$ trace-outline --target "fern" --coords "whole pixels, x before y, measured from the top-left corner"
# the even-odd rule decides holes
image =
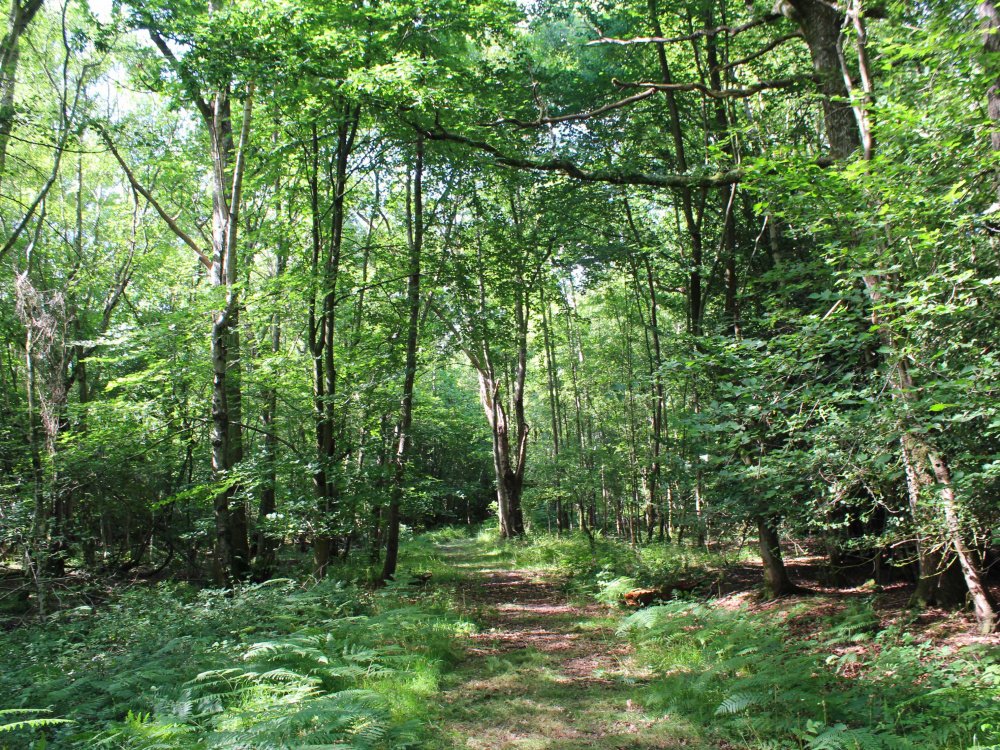
[[[738,713],[752,705],[756,705],[766,701],[766,697],[761,694],[745,693],[738,693],[726,698],[718,707],[715,712],[716,715]]]
[[[399,750],[416,744],[420,728],[405,715],[403,706],[419,710],[420,701],[457,648],[453,641],[459,622],[443,605],[414,606],[412,587],[400,586],[396,593],[370,594],[347,584],[330,580],[304,587],[288,580],[240,588],[233,594],[171,586],[130,590],[86,618],[54,621],[13,632],[0,641],[0,695],[15,695],[26,705],[50,706],[55,711],[0,711],[0,725],[9,745],[21,747],[19,735],[44,729],[61,748],[131,750],[205,750],[226,747],[254,750],[317,747]]]
[[[927,647],[901,643],[898,634],[879,630],[869,602],[853,605],[832,619],[814,640],[791,637],[787,621],[765,613],[732,612],[702,604],[677,602],[640,611],[626,618],[618,632],[633,642],[641,658],[658,668],[662,674],[650,683],[646,702],[724,732],[733,738],[753,736],[757,747],[807,747],[813,750],[910,750],[917,748],[961,748],[999,738],[995,694],[1000,675],[1000,654],[996,650],[971,652],[950,662],[937,661]],[[828,649],[872,639],[880,645],[863,653],[831,653]],[[866,676],[862,679],[844,677],[836,668],[850,662]]]
[[[47,717],[39,717],[37,718],[25,718],[4,724],[0,724],[0,732],[10,732],[27,729],[38,729],[63,724],[73,723],[67,719]],[[50,713],[45,709],[0,709],[0,721],[5,717],[28,714]]]

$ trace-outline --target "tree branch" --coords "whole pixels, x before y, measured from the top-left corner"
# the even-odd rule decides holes
[[[744,172],[738,169],[715,173],[661,174],[651,174],[636,172],[616,172],[583,170],[568,160],[557,158],[545,161],[526,159],[507,155],[488,143],[467,138],[446,131],[440,128],[432,131],[425,130],[413,123],[409,124],[430,140],[455,142],[491,154],[499,164],[518,169],[560,173],[581,181],[623,185],[627,184],[666,188],[692,187],[713,188],[741,182]]]
[[[195,241],[190,237],[162,207],[155,199],[137,180],[121,156],[107,132],[98,124],[96,129],[123,170],[132,188],[146,199],[173,232],[195,252],[204,266],[210,270],[212,266],[212,261],[199,247]]]
[[[814,74],[802,74],[785,78],[758,82],[746,88],[740,88],[717,90],[699,83],[688,83],[668,84],[644,82],[624,82],[613,78],[612,83],[619,88],[653,88],[658,91],[697,91],[715,99],[747,98],[765,90],[790,87],[805,82],[818,82],[818,76]]]
[[[67,129],[55,151],[53,166],[50,176],[29,207],[21,221],[11,234],[0,250],[0,260],[4,257],[15,244],[40,205],[44,200],[58,177],[64,145],[67,141],[70,131]]]
[[[713,72],[722,72],[740,66],[757,59],[772,50],[790,40],[804,37],[800,30],[795,32],[781,36],[769,43],[759,50],[744,57],[721,66],[712,69]]]
[[[769,14],[736,27],[722,26],[712,29],[703,29],[688,35],[670,38],[660,37],[635,37],[628,39],[621,39],[602,37],[587,43],[587,46],[602,44],[629,45],[642,44],[669,44],[690,41],[707,36],[714,36],[721,33],[727,33],[731,35],[735,35],[752,28],[772,23],[782,18],[782,14]]]
[[[584,112],[556,117],[540,117],[534,121],[523,121],[516,118],[508,117],[502,118],[490,123],[483,123],[481,127],[492,127],[505,124],[512,124],[522,128],[532,128],[546,125],[587,120],[613,110],[621,108],[651,97],[657,93],[656,89],[651,87],[645,91],[627,98]]]
[[[151,39],[174,71],[180,78],[189,95],[207,124],[213,122],[213,112],[206,102],[201,93],[201,89],[197,81],[185,65],[180,61],[155,29],[147,28],[148,33]]]
[[[303,455],[296,446],[278,436],[272,432],[267,431],[245,423],[230,421],[229,424],[261,434],[271,438],[292,450],[296,455],[301,457]],[[212,424],[213,420],[204,418],[194,417],[186,417],[190,420],[208,424]],[[184,431],[194,429],[187,427]]]
[[[482,375],[486,372],[483,363],[475,354],[466,342],[466,338],[450,318],[449,318],[441,311],[437,305],[429,302],[430,308],[441,321],[452,333],[456,338],[460,347],[466,355],[475,369]]]
[[[251,81],[247,86],[240,136],[233,173],[233,177],[228,224],[226,231],[226,257],[224,262],[226,283],[233,286],[236,282],[236,257],[235,240],[242,200],[242,187],[246,161],[245,156],[250,134],[252,109],[255,86]]]

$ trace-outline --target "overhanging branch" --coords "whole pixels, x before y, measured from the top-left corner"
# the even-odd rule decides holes
[[[718,90],[699,83],[685,83],[669,84],[645,82],[624,82],[613,78],[612,83],[619,88],[640,88],[647,89],[652,88],[657,91],[674,92],[696,91],[715,99],[747,98],[765,90],[791,87],[806,82],[816,82],[819,77],[813,74],[802,74],[785,78],[758,82],[748,87]]]
[[[121,156],[110,137],[103,127],[97,125],[96,129],[123,170],[132,188],[146,199],[177,237],[184,241],[197,255],[199,259],[206,268],[211,269],[212,261],[199,247],[195,241],[189,236],[138,181]]]
[[[409,124],[430,140],[458,143],[492,155],[498,164],[514,168],[535,171],[561,173],[576,180],[622,185],[641,185],[664,188],[696,187],[715,188],[740,182],[745,174],[739,169],[713,173],[661,174],[639,172],[583,170],[567,159],[534,160],[507,155],[491,144],[450,133],[442,129],[426,130],[413,123]]]
[[[742,58],[714,68],[713,71],[721,72],[743,65],[759,58],[768,52],[789,41],[803,37],[801,30],[779,37],[758,50]]]
[[[752,28],[772,23],[784,17],[780,14],[768,14],[760,18],[755,19],[739,26],[721,26],[711,29],[703,29],[688,35],[670,38],[662,37],[635,37],[628,39],[622,39],[602,37],[587,43],[587,46],[602,44],[627,45],[646,44],[671,44],[694,40],[703,37],[726,33],[732,36]]]
[[[150,38],[171,67],[181,80],[186,90],[205,121],[211,123],[213,116],[212,110],[208,105],[203,96],[198,82],[184,63],[176,57],[168,45],[154,28],[150,27],[147,30]]]
[[[492,127],[505,124],[512,124],[522,128],[532,128],[541,126],[571,122],[584,121],[601,115],[607,112],[615,110],[649,98],[657,93],[656,89],[652,87],[640,93],[595,109],[574,114],[555,117],[542,117],[533,121],[524,121],[511,117],[505,117],[489,123],[483,123],[482,127]]]

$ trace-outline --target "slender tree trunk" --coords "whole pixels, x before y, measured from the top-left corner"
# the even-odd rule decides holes
[[[849,19],[840,8],[818,0],[790,0],[811,55],[824,97],[824,117],[832,158],[839,160],[849,157],[864,142],[864,159],[871,159],[871,140],[866,111],[856,111],[849,106],[851,82],[840,40],[844,20],[852,20],[858,32],[858,57],[862,83],[866,96],[872,96],[872,83],[868,69],[863,26],[860,15],[853,5]],[[925,436],[913,430],[905,430],[902,438],[903,456],[906,465],[911,506],[919,501],[923,486],[935,482],[940,488],[938,495],[944,522],[944,536],[959,559],[981,632],[992,632],[997,622],[996,607],[966,546],[958,518],[957,503],[946,456]],[[896,357],[898,376],[893,382],[899,397],[904,400],[913,399],[914,389],[906,361],[894,345],[888,323],[882,320],[880,334],[892,357]],[[937,561],[928,552],[928,543],[919,544],[921,561],[921,583],[915,596],[918,601],[927,599],[938,578],[929,570]],[[883,296],[880,277],[864,276],[872,300],[877,304]],[[988,2],[979,6],[989,32],[995,24],[995,11]],[[919,528],[921,524],[919,514],[914,520]],[[994,42],[990,32],[987,45]]]
[[[262,417],[264,429],[264,453],[265,477],[261,492],[254,550],[254,578],[259,581],[267,580],[274,571],[277,540],[267,533],[268,516],[274,513],[276,508],[277,472],[277,438],[275,434],[278,390],[274,383],[267,391]],[[281,315],[276,310],[272,315],[270,330],[271,356],[278,356],[281,348]],[[280,280],[284,272],[286,260],[283,248],[278,250],[275,271],[275,280]]]
[[[213,373],[212,406],[213,429],[212,438],[212,465],[214,478],[227,484],[214,499],[216,538],[216,581],[221,586],[228,586],[245,575],[249,545],[246,536],[245,510],[234,512],[231,506],[238,489],[232,475],[236,459],[242,457],[242,445],[232,428],[240,413],[239,404],[230,403],[230,398],[239,399],[239,387],[228,382],[230,362],[239,358],[238,341],[234,333],[238,323],[239,295],[237,283],[237,254],[236,245],[245,161],[245,151],[250,131],[253,92],[251,86],[246,95],[240,141],[235,163],[231,164],[233,153],[231,112],[228,87],[217,92],[210,118],[206,112],[206,124],[209,130],[213,171],[213,252],[211,268],[211,285],[227,290],[223,309],[216,315],[211,332],[211,357]]]
[[[548,320],[548,307],[543,294],[541,302],[541,315],[546,366],[548,393],[549,397],[553,443],[553,468],[555,473],[556,499],[556,521],[557,531],[562,532],[566,530],[561,497],[559,493],[558,457],[560,452],[560,436],[556,378],[553,346],[551,341]]]
[[[569,522],[568,515],[564,507],[562,493],[560,489],[559,467],[556,460],[560,454],[563,437],[561,427],[562,421],[561,417],[562,411],[560,392],[560,385],[556,361],[555,343],[549,322],[551,318],[549,304],[542,300],[542,311],[543,337],[546,351],[546,362],[549,381],[551,417],[554,444],[555,480],[557,493],[556,502],[556,509],[557,529],[560,533],[569,530]]]
[[[512,394],[517,433],[512,437],[510,421],[501,393],[502,384],[494,367],[487,341],[480,341],[482,356],[478,356],[470,347],[465,347],[466,355],[477,371],[481,402],[491,429],[500,532],[506,539],[524,534],[523,514],[521,508],[521,499],[526,461],[529,427],[524,418],[523,403],[527,356],[527,338],[528,316],[522,301],[518,301],[515,312],[517,322],[518,360]],[[511,437],[516,440],[512,448]]]
[[[723,223],[720,250],[724,265],[724,317],[728,336],[739,337],[738,283],[735,246],[736,228],[733,207],[736,195],[736,185],[728,185],[720,192]],[[714,103],[714,123],[710,126],[714,129],[717,142],[723,143],[722,150],[731,160],[733,151],[729,128],[729,121],[725,100],[717,99]],[[714,35],[708,35],[705,40],[706,60],[709,71],[709,86],[715,90],[722,90],[723,84],[720,69],[718,38]],[[710,6],[705,13],[705,28],[710,29],[716,26],[713,10]],[[724,4],[721,22],[726,23]],[[725,54],[725,48],[721,51]]]
[[[225,335],[227,356],[226,397],[229,419],[229,431],[227,464],[232,468],[239,466],[244,458],[242,421],[242,366],[239,303],[237,303]],[[249,572],[251,560],[248,525],[246,488],[242,482],[233,486],[230,495],[230,530],[232,542],[233,575],[236,580],[243,580]]]
[[[413,395],[417,365],[417,352],[421,301],[420,290],[421,257],[424,234],[423,192],[422,187],[424,163],[424,136],[417,136],[412,185],[412,207],[410,221],[409,264],[407,286],[407,304],[409,309],[403,390],[400,407],[398,439],[392,495],[388,511],[386,554],[381,577],[384,582],[396,574],[399,544],[400,507],[411,438]]]
[[[977,10],[980,17],[983,31],[983,44],[984,52],[993,58],[985,61],[988,70],[996,70],[1000,64],[1000,21],[1000,15],[995,0],[985,0],[978,5]],[[991,133],[991,147],[994,152],[1000,152],[1000,72],[987,88],[987,95],[988,115],[995,125]],[[997,182],[998,197],[1000,195],[1000,178]]]
[[[0,46],[0,180],[2,180],[5,170],[6,153],[16,117],[15,98],[15,86],[20,53],[20,39],[43,4],[43,0],[29,0],[25,2],[18,0],[11,0],[6,32]]]
[[[29,327],[26,334],[25,354],[27,409],[27,432],[32,474],[31,480],[34,511],[32,515],[32,527],[26,552],[28,570],[37,578],[39,576],[45,538],[47,536],[48,510],[43,491],[43,468],[40,447],[41,434],[36,397],[37,389],[33,330]]]
[[[514,474],[508,486],[508,507],[513,535],[522,536],[525,532],[521,498],[527,454],[526,450],[529,428],[525,417],[524,402],[524,395],[527,366],[527,353],[528,317],[524,299],[524,284],[522,279],[516,292],[515,311],[515,319],[517,327],[517,360],[513,398],[513,406],[515,415],[516,437],[518,448],[517,462],[514,468]]]
[[[212,405],[213,428],[212,441],[212,461],[213,475],[220,480],[225,480],[229,471],[233,468],[229,463],[229,418],[226,383],[228,355],[225,344],[228,331],[229,320],[225,310],[217,318],[213,326],[211,337],[211,354],[213,374]],[[214,500],[214,511],[216,538],[215,545],[215,581],[220,587],[230,585],[236,573],[233,551],[230,503],[232,492],[231,485],[218,493]]]
[[[643,250],[643,261],[645,272],[645,279],[649,295],[649,327],[643,321],[649,365],[650,385],[652,401],[652,426],[650,439],[651,459],[649,468],[646,474],[648,499],[644,512],[646,517],[647,541],[652,541],[659,505],[658,495],[661,469],[661,455],[664,396],[663,386],[659,371],[662,361],[661,353],[657,295],[649,255]],[[634,221],[629,202],[626,196],[625,202],[626,216],[636,242],[639,247],[643,246],[642,237]],[[641,304],[645,300],[640,288],[638,269],[633,261],[632,266],[632,274],[635,284],[635,294],[640,316],[642,316]]]
[[[921,454],[925,455],[932,468],[934,478],[939,490],[939,500],[944,519],[944,536],[958,559],[981,634],[992,633],[998,623],[997,603],[988,588],[983,584],[981,573],[966,544],[959,517],[958,503],[946,454],[937,447],[927,435],[912,431],[904,434],[904,460],[908,451],[916,461],[906,467],[917,472],[925,470]],[[872,93],[872,83],[866,50],[866,34],[858,6],[851,5],[851,18],[857,31],[857,49],[861,79],[866,96],[870,100]],[[895,382],[900,396],[905,400],[912,399],[916,391],[904,355],[897,354],[898,378]],[[865,160],[871,159],[871,140],[865,111],[858,118],[865,144]],[[866,275],[864,279],[875,302],[881,296],[875,277]],[[889,325],[879,325],[880,334],[892,353],[892,333]],[[845,84],[851,84],[845,64],[844,71]],[[994,139],[994,147],[1000,146],[1000,139]],[[990,97],[997,96],[992,86]],[[996,21],[996,12],[993,8],[992,19]],[[991,39],[999,49],[1000,44]],[[991,106],[995,103],[991,97]]]
[[[702,317],[703,309],[701,268],[703,260],[703,245],[700,210],[696,209],[693,190],[689,185],[679,189],[685,226],[689,237],[691,254],[688,284],[688,291],[690,319],[690,333],[697,340],[703,333]],[[668,90],[665,94],[670,121],[676,167],[682,173],[687,173],[688,167],[679,112],[674,91]],[[662,83],[669,85],[673,83],[664,44],[656,44]],[[656,0],[647,0],[652,28],[657,37],[663,37]]]
[[[311,146],[308,156],[311,220],[311,265],[312,281],[308,309],[308,349],[312,363],[313,409],[316,456],[316,466],[312,474],[312,482],[317,505],[313,531],[313,577],[324,576],[329,560],[329,537],[324,528],[329,512],[327,505],[328,490],[326,459],[328,426],[332,423],[328,413],[332,406],[332,401],[326,392],[326,382],[323,351],[326,346],[333,344],[326,341],[327,328],[325,312],[320,292],[330,285],[329,273],[323,274],[321,270],[323,259],[323,244],[320,201],[320,173],[319,158],[320,148],[318,130],[314,122],[311,128]]]
[[[913,431],[907,431],[901,437],[911,511],[916,528],[919,572],[920,579],[910,602],[923,607],[936,602],[942,606],[955,599],[953,593],[944,589],[943,573],[950,566],[951,558],[941,553],[938,539],[943,536],[951,553],[957,557],[980,630],[984,635],[992,632],[997,624],[997,605],[991,593],[982,581],[982,575],[965,540],[959,517],[958,504],[947,458],[926,435]],[[900,376],[909,386],[896,386],[900,395],[905,401],[911,399],[912,385],[905,363],[901,359],[898,368]],[[927,494],[935,489],[937,494],[937,507],[928,505]]]
[[[484,365],[484,369],[479,369],[480,395],[493,434],[493,452],[501,535],[508,539],[523,534],[523,520],[520,509],[520,503],[523,484],[523,468],[527,442],[527,430],[521,434],[516,454],[512,450],[509,433],[510,425],[506,410],[499,396],[500,384],[492,370],[492,365]]]
[[[313,576],[318,579],[325,577],[330,561],[338,555],[337,539],[332,530],[337,520],[339,483],[333,473],[340,443],[337,427],[336,395],[338,374],[335,355],[338,306],[338,288],[345,218],[345,202],[349,161],[360,120],[360,106],[342,102],[343,119],[339,126],[332,170],[333,174],[329,232],[326,238],[328,247],[324,255],[324,236],[320,203],[320,139],[316,126],[312,126],[309,159],[312,255],[314,289],[310,297],[308,332],[313,375],[314,413],[317,466],[313,473],[313,483],[316,500],[315,528],[313,538]]]

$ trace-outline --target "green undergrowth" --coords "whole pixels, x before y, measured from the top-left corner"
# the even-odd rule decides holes
[[[511,567],[548,570],[564,580],[569,591],[582,597],[595,597],[608,604],[618,603],[625,591],[638,587],[667,585],[681,581],[701,583],[707,589],[717,578],[718,572],[735,561],[736,557],[709,551],[702,547],[659,543],[634,546],[623,540],[596,536],[593,540],[579,532],[560,535],[537,531],[522,540],[501,540],[491,529],[483,529],[477,538],[480,543]]]
[[[898,625],[882,629],[869,601],[853,603],[816,622],[814,601],[801,604],[791,611],[755,613],[714,607],[711,603],[679,601],[635,612],[622,623],[619,633],[635,645],[638,659],[654,668],[658,674],[642,697],[647,705],[714,729],[725,740],[746,748],[830,750],[891,750],[1000,747],[1000,650],[980,646],[951,650],[920,642]]]
[[[33,721],[0,733],[0,748],[64,748],[167,749],[332,747],[365,749],[410,747],[421,743],[425,716],[438,691],[440,679],[459,654],[455,635],[473,628],[457,614],[446,587],[414,588],[404,569],[397,582],[377,591],[330,579],[317,584],[282,580],[241,588],[234,593],[195,589],[181,584],[131,588],[97,611],[85,608],[61,612],[43,623],[9,632],[0,642],[0,693],[4,709],[43,709],[45,713],[14,713],[6,723]],[[405,559],[433,567],[433,539],[412,544]]]
[[[942,647],[908,632],[906,621],[883,629],[871,600],[833,601],[814,597],[785,609],[762,611],[722,609],[710,596],[710,585],[735,558],[700,549],[666,544],[635,547],[621,541],[574,535],[536,534],[521,542],[504,542],[483,530],[479,542],[513,567],[546,569],[562,577],[572,593],[611,605],[620,604],[623,593],[635,587],[667,585],[681,581],[705,584],[696,594],[635,612],[623,620],[617,634],[634,645],[635,665],[654,676],[633,694],[639,703],[689,724],[722,745],[758,750],[890,750],[1000,748],[1000,648],[977,645],[960,648]]]

